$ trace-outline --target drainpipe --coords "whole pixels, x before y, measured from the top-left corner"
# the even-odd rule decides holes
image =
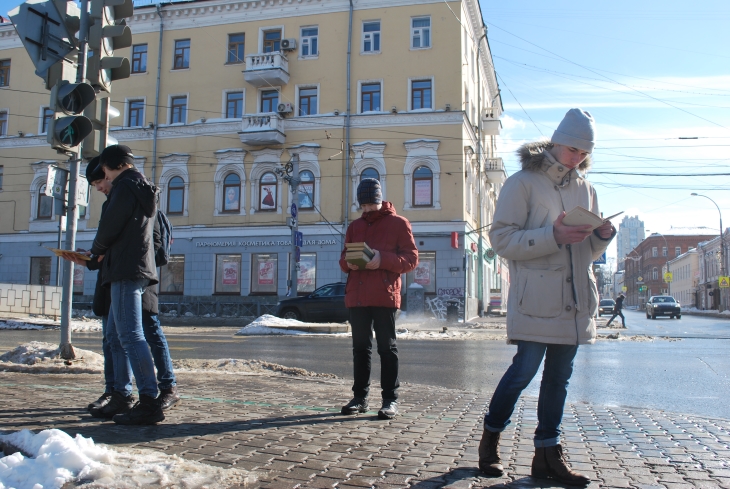
[[[153,136],[152,164],[151,177],[152,184],[155,184],[156,180],[157,147],[159,116],[159,99],[160,95],[161,73],[162,50],[163,36],[163,18],[161,12],[161,4],[157,4],[156,9],[157,15],[159,16],[160,22],[158,54],[157,72],[154,119]]]
[[[481,97],[482,88],[481,85],[481,76],[480,60],[481,44],[487,35],[486,27],[484,27],[484,33],[480,38],[478,42],[477,58],[476,62],[477,66],[477,85],[478,99],[477,106],[478,110],[477,117],[477,139],[478,183],[478,201],[479,205],[478,216],[478,231],[479,229],[478,241],[477,294],[478,301],[481,301],[481,308],[478,307],[478,313],[481,317],[484,310],[485,298],[483,283],[484,279],[483,266],[483,220],[482,185],[482,150]]]
[[[343,148],[343,153],[345,160],[345,200],[344,204],[343,235],[346,233],[349,221],[350,193],[350,123],[351,101],[351,49],[353,9],[353,1],[349,0],[350,7],[349,12],[348,42],[347,57],[347,72],[346,76],[347,82],[347,94],[345,124],[345,148]]]

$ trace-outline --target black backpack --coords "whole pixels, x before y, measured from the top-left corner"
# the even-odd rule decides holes
[[[155,258],[156,266],[160,267],[168,264],[171,254],[171,248],[173,240],[172,235],[173,227],[167,217],[162,211],[158,210],[157,213],[157,218],[160,230],[160,233],[162,244],[156,253]]]

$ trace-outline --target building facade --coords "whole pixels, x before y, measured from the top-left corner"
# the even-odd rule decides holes
[[[719,287],[719,280],[722,270],[722,258],[721,245],[723,240],[718,236],[703,242],[699,243],[697,247],[698,261],[698,271],[697,308],[705,310],[717,310],[721,311],[728,308],[728,289]],[[724,237],[725,253],[725,270],[728,270],[727,264],[728,256],[728,243],[730,239],[730,234],[726,228]]]
[[[639,243],[645,239],[644,223],[636,216],[625,216],[619,225],[616,238],[617,248],[617,257],[618,269],[622,271],[624,264],[624,260],[627,254],[636,247]]]
[[[273,301],[286,293],[291,245],[287,221],[292,203],[297,204],[299,229],[304,235],[298,286],[301,293],[345,278],[337,265],[347,224],[360,216],[355,192],[360,178],[379,178],[385,199],[411,221],[421,258],[417,269],[404,278],[404,286],[417,281],[432,296],[459,297],[472,318],[480,309],[506,301],[508,275],[499,258],[492,256],[484,226],[489,223],[506,173],[501,159],[494,156],[502,106],[478,1],[392,0],[307,0],[292,1],[212,0],[137,7],[128,22],[133,34],[133,46],[116,52],[130,59],[132,76],[114,83],[111,99],[121,116],[113,120],[110,135],[133,150],[138,168],[160,188],[160,206],[174,224],[173,260],[161,271],[160,300]],[[51,198],[44,196],[47,166],[65,161],[46,144],[49,98],[11,23],[0,25],[0,59],[4,68],[0,93],[0,120],[2,124],[0,175],[0,282],[56,284],[57,262],[45,247],[55,247],[59,220]],[[104,197],[92,191],[87,209],[79,222],[78,247],[90,248]],[[295,196],[275,171],[296,155],[299,159],[301,184]],[[92,295],[96,274],[77,269],[74,290],[82,296]]]
[[[699,278],[698,253],[697,249],[692,248],[678,257],[668,262],[668,266],[672,274],[672,282],[669,283],[669,295],[673,296],[683,307],[688,308],[697,307],[698,302]]]

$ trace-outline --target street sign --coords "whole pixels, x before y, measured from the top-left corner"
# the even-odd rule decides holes
[[[296,218],[298,214],[296,203],[292,203],[291,206],[291,211],[290,209],[291,216],[292,218]]]
[[[722,288],[730,288],[730,277],[726,276],[720,276],[718,280],[719,287]]]
[[[637,279],[637,282],[643,282],[643,277],[639,276]]]
[[[673,279],[673,275],[672,272],[665,272],[664,275],[664,282],[669,283],[671,283]]]
[[[295,251],[295,259],[296,263],[299,263],[300,261],[301,256],[300,247],[298,246],[296,246]]]
[[[303,233],[301,232],[296,232],[295,237],[295,246],[300,247],[304,246],[303,245]]]
[[[68,170],[49,165],[48,170],[45,193],[47,196],[52,197],[60,201],[65,202],[66,198],[66,192],[68,184],[67,180],[68,174]]]
[[[593,262],[594,265],[601,265],[606,264],[606,252],[604,252],[600,257]]]
[[[76,201],[77,205],[84,206],[88,206],[89,194],[89,186],[85,176],[79,175],[77,183]],[[82,214],[79,212],[79,216],[81,219]]]
[[[622,286],[621,288],[622,292],[626,292],[628,291],[628,287],[626,286]]]

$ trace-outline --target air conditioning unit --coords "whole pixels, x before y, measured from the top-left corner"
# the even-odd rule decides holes
[[[282,39],[281,42],[281,49],[285,51],[289,51],[294,50],[297,48],[297,43],[296,39],[290,38],[286,39]]]
[[[293,111],[292,106],[290,103],[279,103],[277,107],[277,112],[282,113],[290,113]]]

